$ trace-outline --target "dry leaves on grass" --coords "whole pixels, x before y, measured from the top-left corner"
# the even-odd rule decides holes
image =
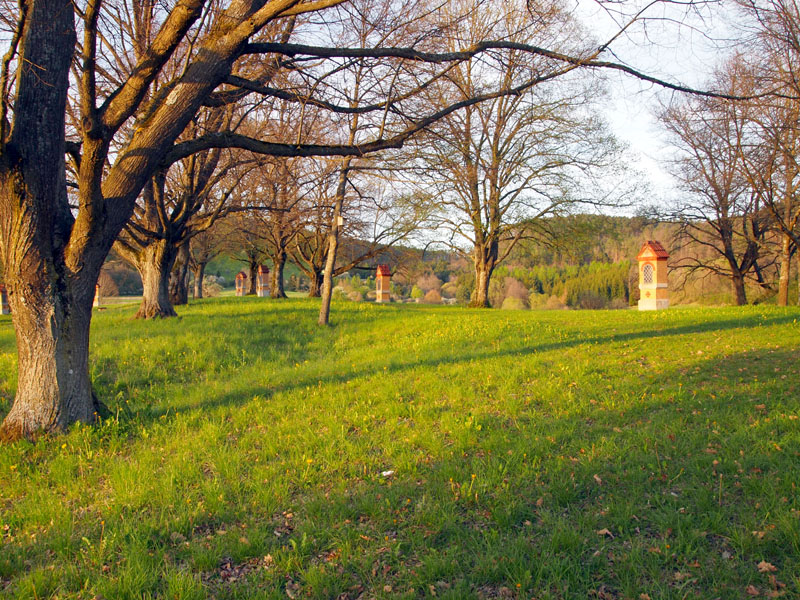
[[[779,569],[772,564],[768,562],[762,560],[762,561],[758,563],[757,567],[759,572],[764,573],[775,572]]]
[[[614,537],[613,533],[608,529],[607,528],[603,528],[601,529],[596,531],[597,535],[609,537],[613,539]]]

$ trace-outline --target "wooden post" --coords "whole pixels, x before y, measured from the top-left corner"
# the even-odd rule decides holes
[[[657,241],[646,241],[637,257],[639,265],[639,279],[640,299],[637,306],[640,311],[665,309],[669,307],[669,296],[667,262],[669,255],[662,245]]]

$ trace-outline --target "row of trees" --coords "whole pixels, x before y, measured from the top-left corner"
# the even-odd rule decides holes
[[[747,98],[734,101],[721,98],[683,98],[667,107],[661,116],[679,155],[672,167],[686,193],[685,199],[671,217],[681,224],[677,239],[680,244],[693,250],[674,265],[688,273],[710,272],[729,279],[737,305],[747,303],[746,283],[748,279],[769,290],[776,290],[779,305],[788,304],[792,259],[797,256],[800,271],[800,164],[800,90],[798,66],[800,62],[800,16],[796,3],[781,0],[738,0],[738,23],[747,42],[747,49],[729,59],[716,71],[712,84],[732,95]],[[778,272],[778,282],[769,275]]]
[[[595,69],[616,69],[644,77],[628,66],[603,60],[610,41],[593,41],[558,3],[457,0],[398,4],[392,0],[128,0],[27,0],[18,4],[3,0],[0,22],[8,46],[0,72],[0,244],[17,339],[19,376],[16,398],[0,429],[0,439],[10,440],[62,429],[76,421],[92,422],[102,407],[92,392],[88,369],[88,340],[95,283],[112,245],[141,272],[145,294],[140,317],[172,315],[169,297],[185,298],[187,269],[193,264],[202,278],[201,255],[214,252],[208,231],[221,218],[269,216],[247,239],[264,236],[278,276],[292,247],[322,295],[319,323],[328,323],[334,275],[386,243],[406,238],[423,221],[450,232],[449,243],[472,258],[477,283],[475,305],[487,306],[490,276],[514,245],[534,231],[538,218],[582,202],[603,204],[609,196],[598,175],[611,172],[616,149],[594,117],[590,101],[597,83],[583,74]],[[345,226],[370,243],[342,261],[337,259]]]

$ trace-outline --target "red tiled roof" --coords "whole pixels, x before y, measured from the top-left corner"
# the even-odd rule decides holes
[[[269,268],[265,265],[259,265],[258,272],[263,274],[264,273],[269,273]]]
[[[391,277],[391,273],[390,269],[388,265],[378,265],[376,273],[376,276],[380,276]]]
[[[647,240],[643,245],[637,258],[637,259],[641,259],[648,249],[650,251],[647,255],[654,255],[658,259],[665,259],[669,258],[669,254],[661,244],[660,242],[652,240]]]
[[[236,279],[247,279],[248,277],[248,275],[243,271],[237,272]]]

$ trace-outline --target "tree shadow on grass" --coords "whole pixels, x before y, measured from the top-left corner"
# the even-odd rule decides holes
[[[454,354],[451,347],[442,348],[440,355],[418,359],[411,357],[402,361],[393,361],[387,368],[385,374],[391,376],[419,368],[460,365],[483,360],[513,357],[518,358],[573,348],[584,345],[619,343],[739,329],[749,329],[789,324],[797,320],[796,314],[765,317],[761,315],[745,315],[742,319],[709,320],[682,326],[586,337],[579,336],[558,341],[547,341],[496,351],[489,348],[480,351]],[[268,399],[275,394],[300,390],[311,386],[347,383],[352,380],[376,374],[373,367],[366,369],[320,374],[287,381],[279,384],[271,383],[255,384],[228,394],[217,396],[192,405],[185,406],[177,412],[233,406],[257,396]],[[386,315],[380,315],[371,320],[384,326],[389,322]],[[408,316],[398,312],[391,320],[403,321]],[[153,413],[154,418],[160,417],[164,412]],[[364,316],[359,315],[359,322],[363,322]],[[313,333],[308,339],[314,338]]]
[[[699,360],[685,369],[665,372],[665,380],[681,380],[684,392],[644,399],[624,411],[587,401],[572,417],[549,417],[532,408],[527,418],[500,419],[468,437],[457,438],[444,454],[420,460],[411,471],[394,471],[389,477],[374,468],[357,477],[352,471],[310,486],[298,480],[288,504],[295,515],[290,528],[273,539],[274,521],[250,523],[247,530],[268,541],[237,558],[244,563],[250,556],[279,555],[292,566],[281,577],[261,580],[266,589],[279,592],[289,583],[300,586],[291,590],[314,598],[376,596],[388,588],[415,597],[487,598],[543,596],[556,598],[637,597],[646,591],[653,596],[743,597],[749,584],[767,591],[772,584],[753,567],[761,561],[777,565],[788,598],[800,591],[788,575],[800,568],[792,510],[800,509],[791,484],[799,477],[797,431],[779,451],[772,444],[792,426],[784,413],[796,416],[800,406],[795,383],[774,375],[776,363],[796,377],[800,359],[789,349],[743,352],[716,360]],[[724,381],[758,378],[758,389],[767,406],[756,403],[743,383],[724,392]],[[750,533],[766,525],[777,523],[763,538]],[[383,458],[387,469],[394,467],[390,449]],[[319,565],[327,566],[333,577],[324,577]]]

